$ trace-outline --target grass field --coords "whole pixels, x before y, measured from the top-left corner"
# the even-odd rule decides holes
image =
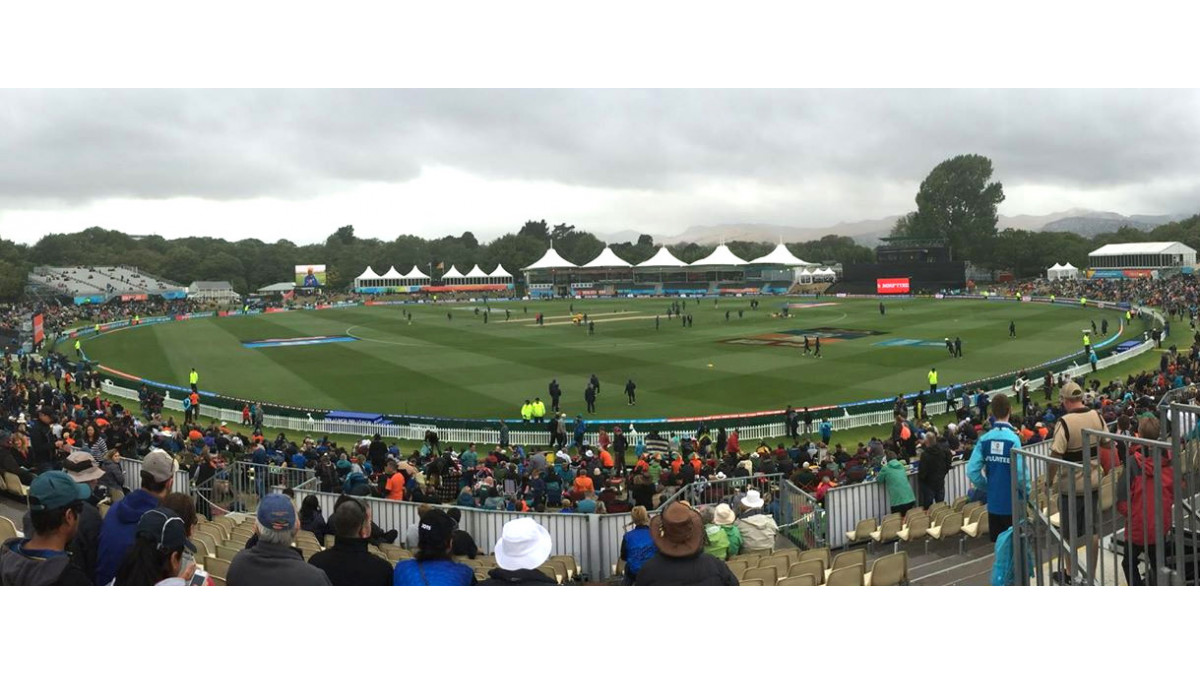
[[[850,402],[921,389],[930,366],[938,368],[941,386],[1028,366],[1080,348],[1080,330],[1106,316],[1115,332],[1119,314],[1038,304],[923,300],[888,300],[886,317],[871,300],[822,299],[822,305],[792,309],[790,318],[773,318],[785,299],[764,299],[756,312],[746,299],[688,301],[685,311],[695,315],[693,328],[666,319],[667,299],[493,303],[487,324],[472,305],[408,305],[414,316],[411,326],[397,306],[282,313],[177,322],[111,332],[84,343],[86,354],[104,365],[155,380],[186,385],[189,368],[198,368],[201,389],[273,402],[321,408],[470,417],[515,417],[524,398],[546,397],[549,379],[557,378],[563,390],[563,409],[572,414],[584,411],[583,393],[589,374],[596,373],[602,384],[596,417],[653,417],[746,412],[795,405]],[[789,344],[805,332],[823,334],[823,358],[804,357],[796,347],[728,342],[740,340]],[[353,337],[353,342],[247,348],[245,342],[318,336]],[[596,321],[595,335],[570,323],[569,306]],[[946,337],[962,337],[964,358],[953,360],[939,343]],[[638,406],[628,408],[621,389],[629,376],[638,384]],[[1017,323],[1018,339],[1008,338],[1009,319]],[[838,332],[862,332],[851,340],[831,337]],[[545,312],[545,326],[534,326],[535,312]],[[791,299],[798,306],[814,301]]]

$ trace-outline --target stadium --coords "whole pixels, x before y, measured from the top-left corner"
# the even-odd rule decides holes
[[[169,492],[191,499],[197,519],[189,534],[209,583],[227,584],[233,559],[257,539],[255,513],[283,491],[298,513],[310,506],[332,515],[349,493],[372,509],[370,554],[394,567],[414,557],[416,543],[404,540],[433,504],[454,505],[458,530],[473,540],[460,560],[478,582],[500,568],[495,549],[510,522],[534,519],[556,553],[537,568],[556,583],[617,583],[634,578],[627,567],[631,507],[662,518],[673,505],[687,504],[717,518],[718,506],[767,515],[769,536],[723,558],[738,585],[860,585],[988,583],[994,568],[988,512],[970,478],[965,429],[988,434],[989,401],[1004,393],[1021,406],[1024,459],[1041,494],[1023,495],[1046,515],[1024,523],[1030,563],[1026,583],[1064,583],[1065,547],[1078,543],[1076,583],[1124,585],[1115,474],[1097,478],[1100,497],[1086,526],[1111,533],[1094,544],[1078,533],[1063,533],[1061,514],[1045,479],[1053,462],[1035,392],[1063,391],[1069,379],[1135,362],[1162,343],[1172,308],[1117,301],[1110,286],[1054,275],[1039,286],[970,293],[953,277],[922,277],[944,285],[926,294],[858,293],[859,279],[887,273],[890,282],[928,260],[885,259],[880,269],[850,268],[843,283],[834,269],[804,262],[781,244],[769,255],[746,262],[724,247],[688,265],[662,247],[643,263],[628,264],[607,248],[592,261],[575,266],[550,248],[515,279],[503,267],[437,274],[363,271],[348,294],[330,294],[318,278],[325,266],[297,264],[295,282],[277,295],[240,297],[219,282],[192,283],[201,298],[187,299],[189,287],[127,268],[35,268],[29,279],[29,296],[79,313],[51,329],[39,314],[17,338],[31,342],[28,352],[9,356],[21,371],[60,387],[67,373],[93,400],[93,419],[129,424],[136,450],[101,463],[119,477],[97,511],[112,509],[114,495],[138,493],[151,453],[161,450],[173,457]],[[1137,395],[1123,398],[1174,420],[1159,452],[1188,447],[1189,391],[1158,385],[1164,393],[1150,405]],[[916,467],[933,462],[915,439],[927,434],[958,447],[934,495]],[[329,530],[300,528],[293,543],[304,560],[336,547]],[[915,502],[900,514],[881,448],[912,464],[899,470]],[[35,473],[9,463],[3,484],[12,497],[29,500]],[[1174,552],[1189,549],[1186,538],[1162,562],[1173,584],[1195,580]],[[1089,385],[1089,402],[1101,406],[1115,394]],[[1084,431],[1100,453],[1109,430]],[[1104,554],[1081,573],[1090,546]],[[388,489],[401,475],[408,490]],[[109,423],[104,437],[122,442]],[[548,492],[543,474],[557,474]]]

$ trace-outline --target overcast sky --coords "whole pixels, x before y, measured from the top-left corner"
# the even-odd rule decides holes
[[[1041,214],[1077,207],[1147,215],[1200,211],[1200,91],[653,90],[145,91],[0,91],[0,236],[23,242],[97,225],[136,234],[193,235],[317,242],[343,224],[353,224],[359,235],[391,238],[403,233],[431,236],[470,230],[483,240],[514,230],[528,218],[571,223],[598,233],[631,230],[671,236],[695,225],[751,223],[817,228],[911,211],[917,185],[935,164],[958,153],[989,155],[1007,194],[1001,214]]]

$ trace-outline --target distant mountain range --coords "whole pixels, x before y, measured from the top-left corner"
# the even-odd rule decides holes
[[[677,235],[655,237],[655,243],[666,244],[688,243],[711,244],[734,240],[776,242],[782,237],[784,241],[793,242],[813,240],[832,234],[851,237],[860,245],[873,246],[889,233],[900,214],[878,219],[839,223],[826,228],[806,228],[761,224],[731,224],[694,226]],[[1188,215],[1129,215],[1084,209],[1073,209],[1042,215],[999,216],[998,229],[1018,229],[1034,231],[1072,232],[1088,237],[1117,230],[1125,226],[1146,231],[1166,223],[1188,217]],[[642,232],[623,230],[599,237],[608,243],[635,242]]]

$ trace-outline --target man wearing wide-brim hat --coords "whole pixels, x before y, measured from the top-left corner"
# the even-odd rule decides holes
[[[669,505],[665,510],[650,521],[650,535],[658,550],[657,554],[643,564],[634,582],[637,586],[737,586],[740,582],[724,562],[703,551],[706,540],[701,515],[689,506],[677,502]]]

